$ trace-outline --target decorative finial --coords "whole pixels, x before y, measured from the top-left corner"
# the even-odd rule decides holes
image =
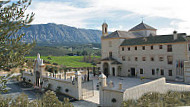
[[[40,59],[40,54],[38,52],[37,57],[37,59]]]
[[[145,17],[141,17],[142,21],[143,24],[144,18]]]
[[[106,20],[104,18],[104,23],[106,23]]]

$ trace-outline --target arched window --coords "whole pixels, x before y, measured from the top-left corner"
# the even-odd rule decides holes
[[[105,33],[107,33],[107,27],[105,27]]]
[[[112,52],[109,52],[109,57],[112,58]]]

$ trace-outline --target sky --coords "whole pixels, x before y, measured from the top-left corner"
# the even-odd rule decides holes
[[[101,30],[101,26],[104,21],[108,24],[108,31],[112,32],[116,30],[124,30],[126,31],[130,29],[143,21],[145,23],[157,29],[157,34],[171,34],[175,30],[180,33],[185,33],[190,34],[190,13],[189,15],[190,8],[189,3],[190,5],[190,0],[33,0],[31,6],[28,8],[28,12],[35,12],[35,18],[32,24],[44,24],[51,23],[62,24],[79,28],[94,29]]]

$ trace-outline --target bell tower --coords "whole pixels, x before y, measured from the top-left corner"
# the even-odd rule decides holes
[[[102,25],[102,36],[104,36],[108,35],[108,27],[107,23],[104,22]]]

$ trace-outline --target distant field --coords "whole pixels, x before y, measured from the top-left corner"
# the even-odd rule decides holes
[[[83,58],[83,56],[41,56],[42,59],[48,61],[52,63],[59,63],[57,64],[69,67],[90,67],[94,66],[90,63],[82,62]],[[27,56],[26,58],[36,59],[36,56]],[[51,60],[50,60],[46,58],[51,57]],[[101,58],[98,56],[96,56],[96,58]]]

